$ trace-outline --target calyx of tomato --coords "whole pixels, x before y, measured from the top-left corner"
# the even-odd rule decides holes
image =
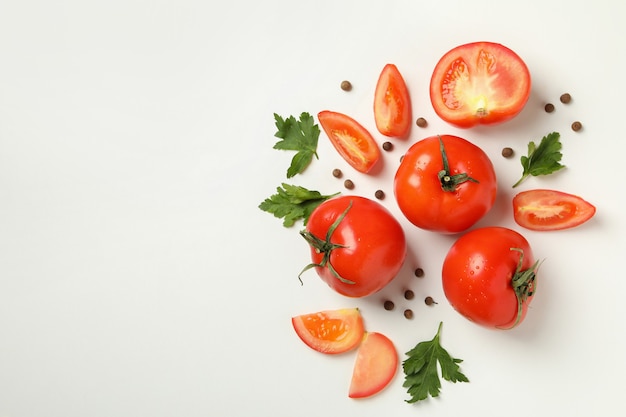
[[[442,138],[438,135],[440,146],[440,151],[442,156],[443,164],[443,169],[438,172],[438,177],[441,183],[442,190],[447,192],[451,192],[455,191],[458,186],[462,183],[468,181],[478,183],[479,181],[471,177],[466,173],[462,173],[451,175],[447,156]]]
[[[345,217],[352,206],[352,202],[350,202],[348,206],[329,228],[324,239],[318,237],[306,230],[300,231],[300,234],[317,253],[323,254],[323,257],[320,263],[310,263],[302,270],[298,276],[299,279],[302,284],[301,275],[308,270],[315,267],[327,267],[333,275],[342,282],[348,284],[355,284],[355,282],[344,278],[335,270],[330,261],[330,256],[333,250],[340,248],[344,248],[347,246],[334,243],[331,242],[332,235],[341,222]]]
[[[524,255],[523,249],[517,248],[510,248],[510,250],[517,251],[520,253],[518,264],[515,272],[511,280],[511,283],[517,299],[518,309],[515,323],[509,328],[512,328],[519,324],[521,320],[523,311],[523,303],[536,292],[536,273],[539,266],[539,261],[536,261],[528,270],[522,270],[522,266]]]

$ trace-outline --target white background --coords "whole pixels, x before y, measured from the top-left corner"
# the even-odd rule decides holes
[[[624,415],[623,392],[626,365],[624,248],[623,181],[624,131],[625,5],[611,0],[498,2],[492,1],[228,1],[158,0],[62,1],[0,1],[0,417],[201,416],[428,416]],[[356,173],[339,158],[322,132],[318,160],[290,182],[325,192],[346,191],[330,173],[337,166],[358,185],[352,193],[371,197],[379,187],[388,193],[383,203],[402,220],[411,251],[401,275],[381,293],[359,301],[336,295],[309,270],[301,287],[296,275],[309,260],[307,244],[298,235],[299,224],[290,230],[256,206],[283,181],[292,153],[271,149],[276,140],[273,112],[286,116],[329,109],[345,112],[358,119],[382,142],[375,129],[371,109],[375,81],[385,63],[396,63],[410,88],[415,116],[428,119],[428,128],[413,127],[410,138],[385,155],[385,169],[376,177]],[[421,231],[404,222],[392,197],[392,177],[402,151],[421,137],[443,133],[460,134],[485,149],[496,167],[500,189],[496,206],[479,225],[504,225],[524,233],[542,262],[538,292],[525,322],[514,331],[498,332],[480,328],[459,316],[446,302],[440,286],[440,264],[454,238]],[[386,391],[361,402],[346,397],[355,354],[327,357],[309,349],[293,334],[290,317],[319,310],[360,306],[367,328],[389,335],[401,356],[418,342],[431,338],[443,320],[442,344],[459,359],[470,384],[443,382],[441,397],[415,405],[407,405],[401,370]],[[502,126],[459,131],[437,119],[428,99],[428,82],[437,59],[453,46],[479,40],[501,42],[516,51],[529,66],[533,79],[532,97],[518,118]],[[510,203],[527,143],[555,130],[561,132],[566,169],[549,177],[528,179],[519,190],[543,187],[579,194],[597,206],[597,215],[588,223],[573,230],[545,233],[524,231],[512,222]],[[513,146],[517,157],[506,160],[499,155],[503,146]],[[381,308],[385,297],[397,302],[392,313]],[[350,94],[338,88],[344,78],[354,83]],[[413,288],[416,299],[403,301],[403,288]],[[557,99],[568,91],[574,100],[565,107]],[[585,128],[576,134],[568,126],[579,119]],[[440,303],[427,308],[422,299],[429,294]],[[427,272],[421,280],[411,275],[417,265]],[[403,308],[414,309],[414,320],[403,319]],[[557,107],[551,115],[542,110],[546,101]]]

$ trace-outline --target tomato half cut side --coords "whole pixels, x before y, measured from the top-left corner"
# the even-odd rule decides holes
[[[365,333],[363,321],[359,308],[347,308],[349,309],[328,310],[292,317],[292,324],[296,333],[303,342],[311,348],[319,352],[329,354],[337,354],[349,351],[357,347],[360,343]]]
[[[561,230],[576,227],[586,222],[594,216],[596,211],[595,206],[578,196],[554,190],[542,189],[536,189],[518,193],[513,199],[514,220],[519,225],[529,230],[544,231]]]
[[[318,120],[332,144],[345,161],[358,171],[364,173],[369,172],[381,158],[381,154],[376,142],[367,129],[352,118],[342,113],[325,110],[318,114]]]
[[[430,98],[435,112],[445,121],[462,128],[468,128],[480,124],[497,124],[511,119],[521,112],[529,98],[531,89],[531,77],[528,68],[524,62],[515,52],[501,44],[490,42],[475,42],[458,46],[449,51],[439,60],[434,69],[430,85]]]
[[[386,64],[380,75],[376,86],[374,100],[374,114],[376,126],[379,132],[384,135],[389,137],[404,138],[408,136],[412,121],[412,115],[410,98],[408,89],[403,77],[397,67],[393,64]]]

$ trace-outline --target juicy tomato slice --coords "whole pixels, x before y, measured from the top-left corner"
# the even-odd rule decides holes
[[[529,71],[523,60],[512,50],[500,44],[489,42],[476,42],[458,46],[445,54],[438,62],[433,72],[430,85],[430,98],[435,112],[445,121],[462,128],[468,128],[478,124],[493,124],[503,122],[512,118],[521,112],[529,98],[531,89],[531,79]]]
[[[354,168],[358,171],[363,173],[367,173],[374,167],[381,157],[380,151],[376,142],[367,129],[366,129],[354,119],[342,113],[324,110],[318,114],[318,119],[323,129],[335,148],[344,159]]]
[[[362,342],[358,350],[353,371],[349,393],[349,398],[362,398],[369,397],[383,390],[391,381],[395,375],[398,367],[398,355],[395,347],[391,340],[386,336],[380,333],[374,332],[366,332]]]
[[[554,190],[538,189],[521,192],[513,198],[514,221],[521,226],[531,230],[542,231],[561,230],[575,227],[584,223],[593,217],[596,211],[595,206],[578,196]]]
[[[329,354],[336,354],[349,351],[357,347],[362,340],[365,332],[362,317],[358,308],[348,308],[350,309],[328,310],[296,316],[292,318],[292,324],[296,333],[303,342],[311,348],[319,352]]]
[[[374,113],[376,126],[379,132],[385,136],[401,138],[408,136],[412,121],[412,113],[409,92],[405,82],[401,74],[396,66],[392,64],[387,64],[383,69],[380,75],[376,86],[374,100]]]

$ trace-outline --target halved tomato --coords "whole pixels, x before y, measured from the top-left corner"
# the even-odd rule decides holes
[[[380,151],[376,142],[367,129],[352,118],[342,113],[324,110],[318,114],[318,120],[326,134],[335,148],[344,159],[354,168],[359,172],[366,173],[370,171],[380,159],[381,155]]]
[[[412,121],[411,103],[408,89],[404,80],[397,67],[393,64],[386,64],[380,75],[376,86],[374,100],[374,113],[376,126],[379,132],[384,135],[390,137],[405,138],[409,133]]]
[[[568,229],[584,223],[594,216],[596,210],[595,206],[578,196],[554,190],[540,189],[536,189],[518,193],[513,199],[514,220],[521,226],[530,230],[545,231]]]
[[[531,79],[529,71],[523,60],[512,50],[498,43],[486,42],[476,42],[458,46],[446,53],[435,66],[430,85],[430,98],[435,112],[445,121],[462,128],[468,128],[478,124],[491,124],[500,123],[510,119],[519,114],[529,99],[531,88]]]
[[[297,334],[304,343],[311,348],[319,352],[329,354],[336,354],[349,351],[357,347],[362,340],[365,332],[362,317],[358,308],[347,308],[349,309],[328,310],[296,316],[292,318],[292,324]]]
[[[383,390],[391,381],[395,375],[398,367],[398,355],[395,347],[391,340],[386,336],[380,333],[374,332],[366,332],[358,351],[353,371],[349,393],[349,398],[362,398],[371,396]]]

